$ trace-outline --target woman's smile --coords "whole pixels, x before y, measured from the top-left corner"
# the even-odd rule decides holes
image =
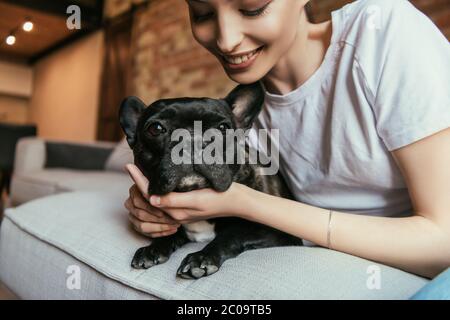
[[[261,52],[264,46],[262,46],[246,54],[240,55],[221,55],[221,59],[225,66],[230,69],[233,70],[240,70],[245,69],[251,66],[257,58]]]

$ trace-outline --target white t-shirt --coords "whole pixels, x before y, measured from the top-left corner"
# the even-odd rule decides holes
[[[279,164],[280,170],[295,198],[302,203],[343,212],[382,216],[407,216],[412,214],[412,205],[404,179],[390,152],[450,127],[450,44],[436,26],[407,0],[359,0],[331,13],[333,30],[331,44],[319,69],[302,85],[286,95],[276,95],[265,91],[265,105],[254,125],[250,135],[250,145],[256,147],[255,129],[279,129]],[[306,240],[306,245],[313,245]]]

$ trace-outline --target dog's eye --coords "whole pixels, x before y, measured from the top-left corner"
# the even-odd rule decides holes
[[[147,129],[150,134],[154,136],[157,136],[166,132],[166,129],[158,122],[156,122],[148,126],[148,129]]]
[[[226,133],[226,130],[231,128],[230,127],[229,125],[225,123],[221,123],[218,127],[218,129],[222,131],[224,133]]]

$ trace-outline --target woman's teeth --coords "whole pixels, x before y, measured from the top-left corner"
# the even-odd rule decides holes
[[[231,64],[235,64],[237,65],[245,62],[249,60],[252,56],[256,54],[259,49],[257,49],[252,52],[246,55],[241,56],[237,57],[225,56],[224,57],[227,62]]]

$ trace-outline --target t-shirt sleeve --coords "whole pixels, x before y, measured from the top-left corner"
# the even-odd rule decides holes
[[[359,64],[365,83],[372,95],[372,106],[378,134],[384,142],[388,150],[392,151],[450,127],[450,45],[448,41],[432,21],[416,8],[407,0],[372,1],[367,1],[364,21],[360,24],[365,30],[358,35],[359,39],[355,49],[355,58]]]

